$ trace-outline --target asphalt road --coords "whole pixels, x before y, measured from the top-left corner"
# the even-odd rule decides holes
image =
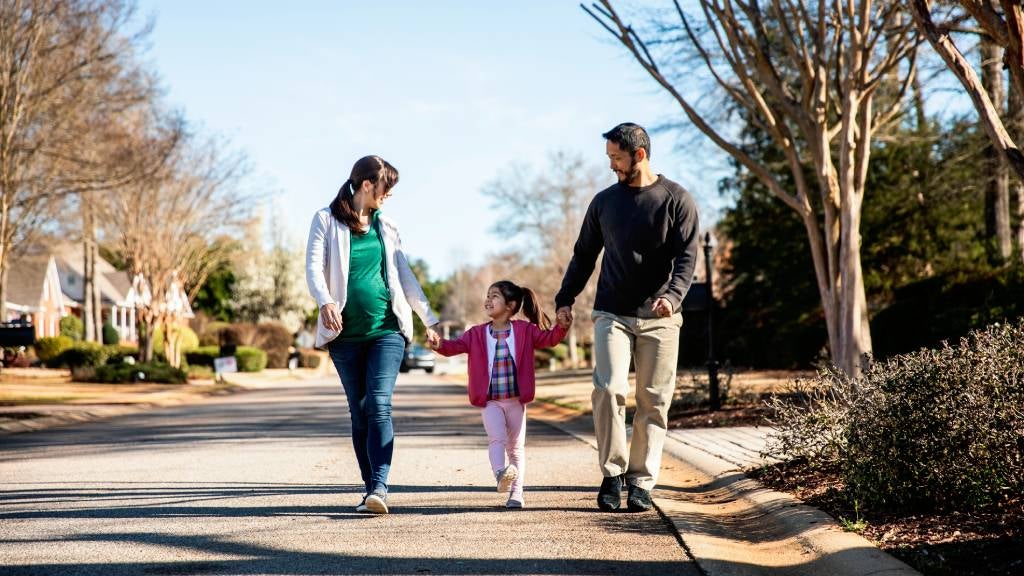
[[[395,400],[396,447],[391,479],[391,515],[376,517],[353,512],[361,496],[361,484],[348,436],[348,414],[337,379],[297,382],[206,401],[200,404],[157,410],[74,427],[0,437],[0,575],[45,574],[288,574],[626,574],[631,575],[699,574],[667,523],[655,511],[639,514],[597,512],[594,500],[600,479],[593,448],[540,422],[528,423],[526,510],[506,511],[504,495],[496,494],[486,457],[486,441],[478,410],[468,405],[463,388],[421,373],[401,374]]]

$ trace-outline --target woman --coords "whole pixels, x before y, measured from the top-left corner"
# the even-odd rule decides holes
[[[313,219],[307,245],[307,284],[320,310],[315,345],[327,349],[338,371],[346,395],[352,423],[352,440],[366,492],[356,511],[387,514],[387,480],[393,454],[392,395],[406,345],[411,342],[413,333],[412,310],[417,313],[427,328],[428,337],[434,337],[437,320],[403,253],[396,224],[381,214],[381,207],[398,181],[398,170],[378,156],[368,156],[358,160],[330,206],[317,212]]]

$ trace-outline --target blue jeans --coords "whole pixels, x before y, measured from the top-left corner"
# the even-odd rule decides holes
[[[406,344],[401,334],[392,333],[367,342],[342,342],[334,341],[328,344],[328,350],[338,372],[346,394],[352,425],[352,442],[367,493],[375,491],[387,491],[387,482],[393,451],[392,396]]]

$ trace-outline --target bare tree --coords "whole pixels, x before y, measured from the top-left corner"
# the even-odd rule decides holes
[[[895,1],[851,0],[843,3],[820,0],[698,0],[699,22],[674,2],[678,23],[664,28],[650,47],[616,11],[608,0],[584,9],[612,34],[661,87],[675,99],[693,126],[760,180],[777,198],[795,211],[805,225],[824,313],[833,363],[850,374],[859,374],[862,355],[872,350],[860,253],[860,220],[873,134],[902,115],[900,104],[915,75],[916,34],[913,26],[905,22]],[[719,109],[723,98],[742,111],[782,151],[794,191],[784,184],[776,170],[750,155],[729,133],[730,124],[712,125],[710,110],[700,110],[686,90],[694,76],[674,76],[665,65],[679,67],[692,58],[717,89],[714,101]],[[875,100],[894,75],[901,80],[883,106]]]
[[[936,24],[933,17],[931,0],[908,0],[916,24],[964,87],[980,117],[983,125],[997,151],[1004,156],[1020,179],[1024,179],[1024,155],[1005,127],[996,104],[992,100],[973,67],[951,38],[951,27],[946,24]],[[1019,0],[1001,0],[998,4],[992,0],[960,0],[959,4],[968,11],[989,39],[1004,50],[1003,65],[1008,69],[1012,84],[1018,94],[1024,92],[1024,52],[1021,47],[1024,36],[1024,8]]]
[[[248,201],[235,185],[243,168],[242,157],[225,157],[215,141],[197,144],[195,138],[186,135],[180,118],[163,118],[161,122],[148,124],[144,132],[138,135],[138,148],[166,149],[166,141],[176,142],[175,152],[162,171],[147,181],[133,181],[108,195],[107,212],[104,216],[108,231],[128,265],[128,273],[137,280],[137,291],[145,290],[149,294],[137,302],[141,354],[149,361],[153,357],[152,334],[161,327],[165,336],[167,360],[176,367],[180,362],[180,322],[183,305],[178,299],[182,297],[191,302],[210,272],[227,257],[229,245],[217,239],[232,232],[249,214]]]
[[[151,97],[151,81],[132,62],[132,46],[147,30],[130,37],[121,32],[132,16],[132,4],[126,0],[4,0],[0,2],[0,319],[5,318],[7,264],[12,254],[32,243],[43,229],[57,202],[64,202],[69,195],[82,194],[127,182],[134,176],[134,165],[116,163],[102,153],[108,147],[99,144],[109,116]]]
[[[529,253],[536,270],[531,287],[547,302],[552,302],[560,286],[560,281],[573,254],[572,249],[580,229],[590,200],[600,189],[600,169],[585,163],[581,156],[556,151],[550,157],[548,166],[538,173],[524,166],[514,166],[485,186],[483,193],[492,199],[503,215],[496,224],[496,231],[503,236],[525,239],[531,248]],[[568,338],[570,361],[574,367],[579,365],[577,348],[580,335],[592,334],[592,324],[587,316],[577,316]],[[596,289],[596,274],[577,298],[577,304],[584,309],[592,308]]]

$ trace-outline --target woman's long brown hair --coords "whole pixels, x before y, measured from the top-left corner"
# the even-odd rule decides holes
[[[354,195],[361,187],[364,181],[368,181],[375,185],[383,179],[386,192],[390,190],[397,184],[399,177],[398,171],[390,163],[375,155],[371,155],[359,159],[352,168],[349,179],[344,182],[330,206],[331,214],[340,222],[346,225],[355,234],[365,234],[360,225],[359,216],[354,205]]]

